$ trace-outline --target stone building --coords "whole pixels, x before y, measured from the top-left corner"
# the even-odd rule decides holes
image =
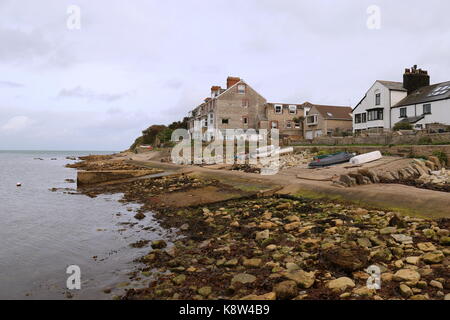
[[[204,140],[210,140],[218,130],[226,137],[226,129],[241,129],[245,130],[252,129],[258,130],[275,128],[280,130],[281,137],[288,137],[299,140],[303,135],[302,121],[304,116],[304,111],[302,105],[296,104],[268,103],[266,99],[242,79],[235,77],[228,77],[226,89],[219,86],[212,86],[210,96],[188,114],[188,128],[194,135],[201,135]],[[196,125],[201,128],[195,128]]]
[[[306,102],[303,106],[303,108],[309,108],[309,111],[304,122],[304,138],[310,140],[322,136],[331,136],[344,133],[352,134],[352,107],[347,107],[335,106],[317,105]]]

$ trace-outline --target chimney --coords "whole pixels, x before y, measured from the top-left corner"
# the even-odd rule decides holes
[[[233,77],[229,76],[227,79],[227,89],[228,89],[237,83],[241,81],[242,80],[238,77]]]
[[[211,89],[211,97],[213,98],[219,95],[220,95],[221,91],[221,87],[219,86],[212,86]]]
[[[406,69],[404,74],[403,77],[403,86],[407,91],[409,96],[412,92],[423,87],[429,86],[430,84],[430,76],[429,76],[427,71],[421,69],[417,69],[417,65],[415,65],[410,69]]]

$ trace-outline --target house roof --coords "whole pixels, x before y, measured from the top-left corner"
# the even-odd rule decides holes
[[[401,82],[388,81],[380,80],[376,80],[379,82],[388,88],[388,89],[398,91],[404,91],[406,92],[408,90],[403,87],[403,83]]]
[[[412,117],[406,118],[405,118],[400,121],[400,123],[407,123],[414,124],[421,120],[425,118],[425,116],[423,115],[419,116]]]
[[[325,120],[345,120],[352,121],[352,117],[351,115],[352,111],[352,107],[342,106],[338,106],[318,105],[312,104],[308,102],[304,104],[304,107],[315,107]]]
[[[425,87],[419,89],[413,92],[396,104],[393,108],[410,105],[420,104],[435,101],[450,99],[450,81],[440,83]]]

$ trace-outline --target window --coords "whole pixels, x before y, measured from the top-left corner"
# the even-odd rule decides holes
[[[243,100],[242,101],[242,107],[247,108],[249,104],[249,101],[245,99]]]
[[[239,94],[245,94],[246,90],[246,86],[245,84],[242,84],[238,85],[237,89]]]
[[[407,108],[400,108],[400,118],[406,118],[407,116]]]
[[[446,85],[444,86],[440,86],[434,89],[432,92],[428,94],[428,97],[436,96],[446,94],[450,89],[450,85]]]
[[[276,121],[272,121],[271,124],[271,128],[273,129],[277,129],[278,127],[278,122]]]
[[[223,117],[222,122],[222,124],[229,124],[229,119],[224,119]]]
[[[292,114],[296,114],[297,110],[297,106],[295,105],[289,105],[289,113]]]
[[[277,105],[273,106],[275,107],[275,113],[278,114],[282,114],[282,105]]]
[[[296,129],[300,129],[301,127],[301,123],[299,122],[295,122],[294,125]]]
[[[383,109],[374,109],[376,110],[372,110],[368,111],[368,121],[384,120],[383,119]]]
[[[308,116],[307,119],[307,124],[310,125],[314,125],[318,123],[318,116],[316,115],[310,115],[312,116]]]
[[[367,121],[367,114],[365,113],[360,114],[362,115],[361,120],[362,118],[362,123],[366,123]]]
[[[206,117],[203,122],[203,126],[206,127],[208,126],[208,120]]]
[[[381,93],[377,93],[375,96],[375,105],[381,105]]]
[[[292,128],[292,124],[291,121],[287,121],[286,124],[286,128],[291,129]]]
[[[431,104],[424,104],[423,107],[423,114],[431,114]]]
[[[248,123],[248,117],[243,117],[243,122],[246,126]]]
[[[362,123],[362,114],[355,114],[355,124],[359,124]]]

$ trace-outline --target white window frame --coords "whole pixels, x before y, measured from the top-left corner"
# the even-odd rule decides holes
[[[289,114],[297,114],[297,106],[295,105],[289,105]]]
[[[316,114],[312,114],[314,115],[308,115],[306,119],[306,121],[307,125],[311,126],[319,124],[318,123],[318,115]],[[314,120],[315,121],[311,122],[309,121],[312,116]]]
[[[238,84],[237,89],[238,93],[241,94],[245,94],[246,92],[246,85],[244,84]]]
[[[283,112],[283,105],[277,105],[279,104],[275,105],[274,106],[274,110],[275,114],[282,114]],[[280,108],[280,110],[278,113],[277,108]]]

